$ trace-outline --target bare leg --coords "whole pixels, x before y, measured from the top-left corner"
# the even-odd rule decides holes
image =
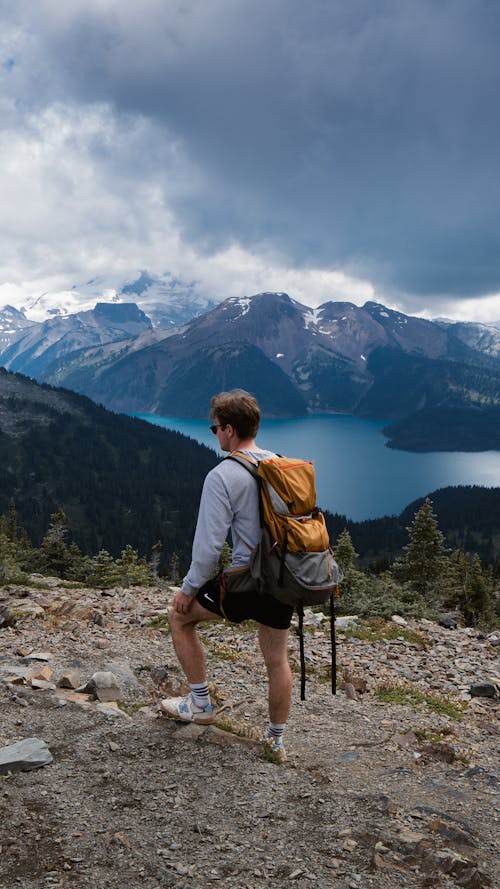
[[[169,617],[172,639],[177,657],[189,683],[194,684],[203,684],[206,680],[206,671],[204,650],[197,633],[197,624],[202,621],[217,620],[222,620],[223,618],[203,608],[196,600],[187,614],[181,614],[170,608]]]
[[[278,724],[283,724],[287,722],[291,706],[291,699],[293,680],[288,658],[288,630],[281,630],[259,625],[259,642],[266,666],[268,677],[269,686],[268,697],[270,722]]]

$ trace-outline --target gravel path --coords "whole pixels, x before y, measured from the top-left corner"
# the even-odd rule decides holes
[[[220,886],[251,889],[273,886],[320,887],[495,887],[495,865],[498,860],[497,697],[469,700],[461,721],[425,706],[417,711],[407,704],[384,703],[373,693],[381,683],[399,682],[425,693],[441,694],[460,706],[472,681],[498,682],[496,642],[465,630],[446,630],[428,622],[410,624],[426,642],[425,648],[403,637],[369,642],[339,633],[340,690],[334,698],[324,680],[329,658],[328,632],[311,626],[306,639],[309,673],[306,702],[299,701],[297,680],[292,715],[285,739],[290,760],[282,767],[265,761],[255,740],[266,719],[266,676],[252,630],[210,624],[204,631],[211,677],[226,708],[224,730],[185,726],[157,715],[157,699],[180,688],[180,677],[165,623],[166,592],[160,589],[100,591],[64,589],[54,581],[45,589],[0,588],[0,604],[19,615],[16,625],[0,629],[0,749],[31,736],[46,741],[54,762],[39,769],[0,775],[0,889],[67,887],[95,889]],[[120,690],[119,704],[95,701],[90,694],[54,685],[76,672],[83,687],[97,670],[115,673]],[[290,638],[291,660],[297,662],[297,640]]]

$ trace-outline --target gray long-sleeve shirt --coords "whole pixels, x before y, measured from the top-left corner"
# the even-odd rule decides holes
[[[258,497],[258,488],[255,480],[243,466],[232,460],[222,460],[220,464],[207,474],[203,487],[192,551],[192,561],[187,574],[182,583],[182,589],[185,594],[192,595],[212,576],[217,566],[222,548],[230,528],[233,544],[232,567],[241,567],[249,563],[251,553],[260,539],[260,527]],[[257,461],[276,456],[273,452],[260,449],[256,451],[241,451]]]

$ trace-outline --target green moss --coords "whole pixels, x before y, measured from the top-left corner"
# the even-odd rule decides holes
[[[129,702],[117,701],[116,704],[119,709],[128,715],[131,716],[135,715],[136,713],[147,705],[143,703],[133,702]]]
[[[455,719],[461,720],[466,710],[466,703],[457,702],[447,697],[422,692],[418,689],[404,684],[381,685],[374,694],[385,703],[392,704],[409,705],[416,711],[426,708],[435,713]]]
[[[354,638],[370,642],[385,641],[391,641],[399,639],[403,639],[409,643],[421,647],[426,648],[428,644],[428,640],[421,634],[408,628],[400,626],[394,623],[385,621],[381,619],[375,618],[365,622],[360,626],[355,626],[347,628],[344,634],[347,639]]]
[[[211,640],[209,643],[211,654],[220,659],[235,662],[235,661],[248,660],[248,656],[229,644],[221,642],[217,640]]]
[[[429,729],[417,729],[413,731],[419,743],[436,743],[442,741],[445,737],[449,737],[452,733],[451,729],[447,727],[439,727],[441,728]]]
[[[164,634],[164,635],[168,635],[170,632],[170,628],[169,619],[167,614],[162,614],[151,618],[150,623],[151,627],[158,630]]]

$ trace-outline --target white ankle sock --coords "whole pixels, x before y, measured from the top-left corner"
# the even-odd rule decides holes
[[[269,722],[267,730],[267,736],[273,739],[279,745],[283,744],[283,736],[286,724],[277,724]]]
[[[208,685],[205,681],[205,683],[195,684],[189,684],[191,691],[191,693],[195,706],[205,709],[211,703]]]

